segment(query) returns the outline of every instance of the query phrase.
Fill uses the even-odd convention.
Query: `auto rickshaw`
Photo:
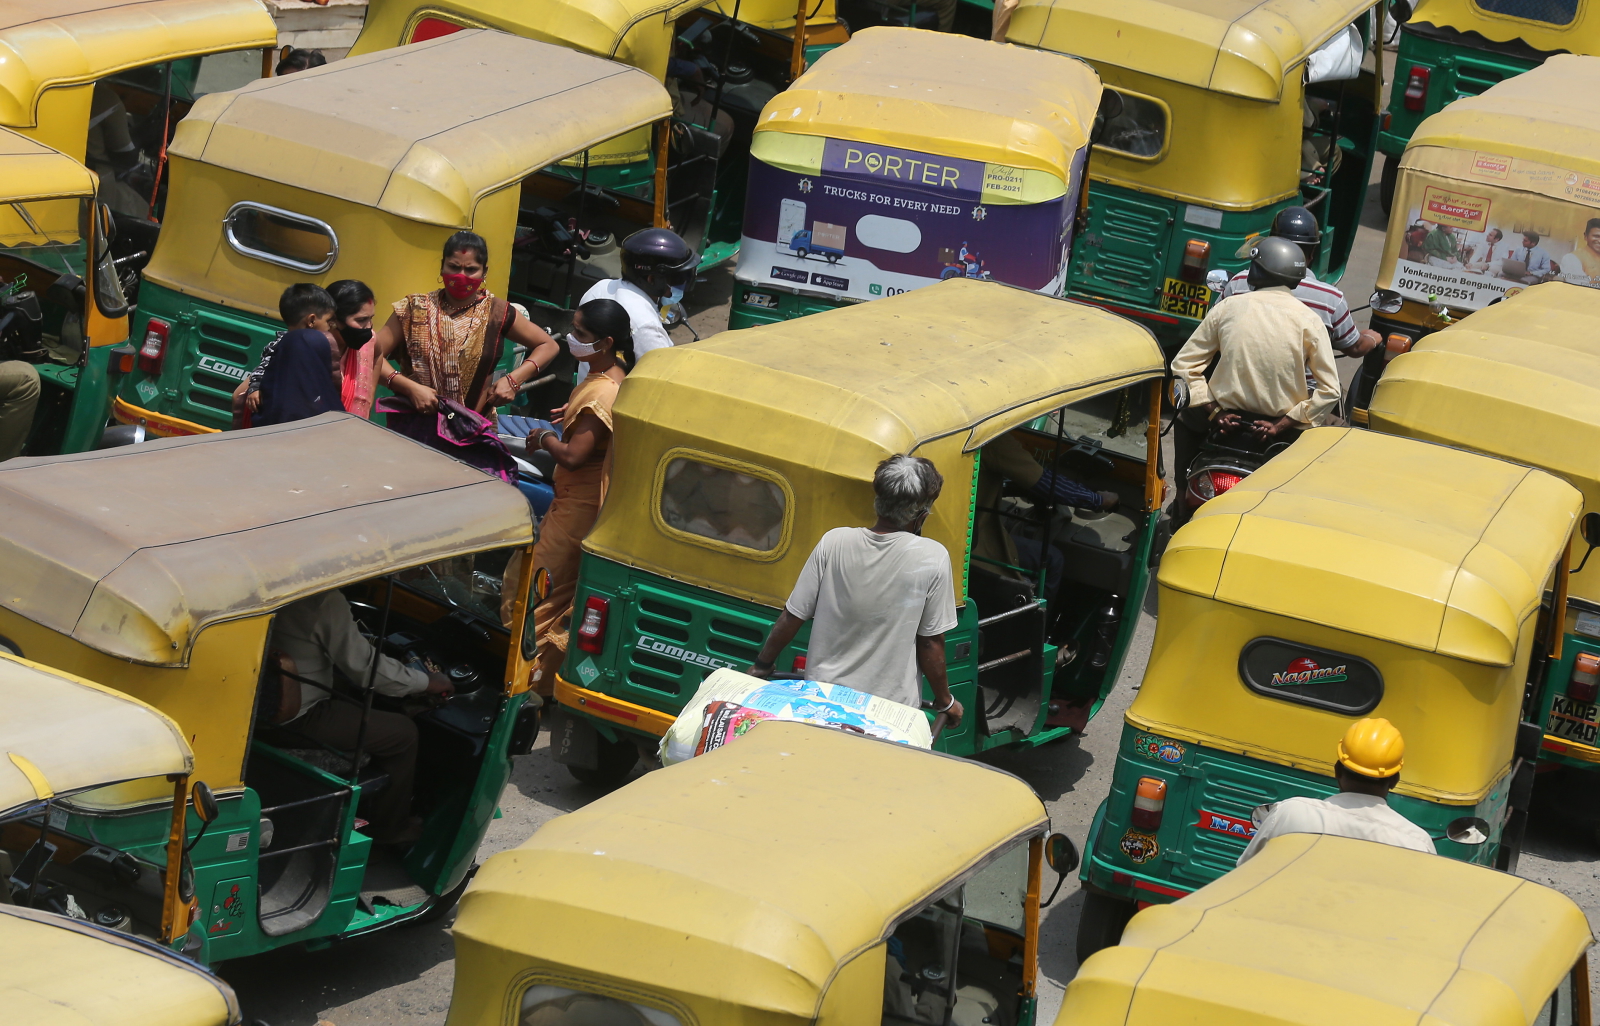
[[[352,56],[451,34],[472,26],[493,28],[628,64],[647,72],[673,92],[676,128],[668,150],[662,151],[642,128],[570,157],[548,172],[565,176],[582,186],[650,202],[660,162],[668,164],[671,197],[666,214],[671,225],[700,253],[702,269],[722,263],[737,254],[750,136],[763,103],[800,72],[808,61],[849,36],[834,14],[834,0],[812,0],[803,6],[787,0],[631,0],[539,0],[370,0],[365,23]],[[801,11],[805,16],[799,33],[794,28]]]
[[[570,647],[553,684],[562,724],[552,727],[556,757],[583,779],[618,782],[633,768],[640,746],[652,751],[706,676],[719,667],[749,667],[816,542],[832,527],[873,523],[872,477],[878,462],[899,452],[924,456],[936,463],[947,484],[923,531],[950,552],[960,624],[945,637],[950,687],[969,713],[937,740],[940,750],[966,755],[1003,745],[1040,745],[1080,730],[1114,685],[1133,634],[1152,558],[1166,529],[1156,451],[1163,368],[1160,351],[1145,328],[1105,311],[994,282],[954,279],[900,296],[718,335],[690,346],[655,351],[630,374],[614,408],[615,459],[607,501],[583,546]],[[1005,491],[1005,478],[979,455],[996,444],[1120,496],[1114,513],[1070,512],[1066,505]],[[778,658],[778,671],[802,674],[810,624]],[[1033,566],[1022,565],[1018,537],[1044,556]]]
[[[109,209],[97,202],[98,178],[81,163],[31,138],[0,128],[0,321],[0,360],[22,359],[35,364],[42,384],[26,454],[83,451],[99,444],[108,421],[115,361],[110,356],[113,347],[127,339],[129,313],[108,243],[115,224]]]
[[[453,928],[458,970],[447,1026],[480,1026],[589,1019],[675,1026],[737,1022],[798,1026],[895,1022],[1033,1024],[1043,864],[1064,875],[1078,857],[1067,837],[1053,835],[1042,802],[1022,780],[990,767],[827,728],[770,720],[714,751],[644,777],[546,825],[520,846],[491,857],[466,893]],[[941,814],[925,815],[928,794],[941,795]]]
[[[1594,940],[1583,912],[1564,894],[1529,880],[1380,843],[1326,835],[1294,834],[1275,838],[1248,862],[1190,896],[1140,912],[1128,926],[1121,944],[1089,958],[1068,986],[1055,1026],[1164,1026],[1171,1023],[1268,1023],[1309,1026],[1338,1022],[1395,1024],[1423,1022],[1454,1026],[1587,1026],[1592,1022],[1587,950]]]
[[[1382,98],[1381,74],[1369,69],[1377,46],[1372,0],[1290,0],[1265,6],[1253,0],[1145,0],[1108,6],[1100,0],[1021,0],[1011,18],[1007,41],[1082,57],[1123,103],[1096,140],[1091,158],[1088,215],[1068,273],[1068,295],[1141,319],[1170,353],[1185,341],[1212,304],[1208,274],[1241,270],[1248,262],[1250,239],[1268,232],[1277,211],[1294,204],[1309,207],[1324,230],[1321,251],[1313,270],[1322,281],[1337,281],[1344,271],[1364,202]]]
[[[1566,480],[1583,493],[1586,510],[1581,532],[1587,545],[1573,547],[1565,624],[1533,658],[1533,677],[1538,685],[1529,692],[1522,719],[1543,726],[1542,760],[1589,770],[1600,769],[1595,671],[1600,660],[1600,561],[1587,570],[1589,552],[1600,535],[1600,471],[1592,458],[1600,433],[1600,409],[1594,397],[1600,354],[1593,327],[1600,322],[1600,291],[1558,282],[1537,285],[1422,340],[1414,349],[1392,362],[1373,395],[1368,424],[1376,430],[1458,447],[1541,468]]]
[[[1383,210],[1388,215],[1402,155],[1419,123],[1459,98],[1478,95],[1499,82],[1531,70],[1555,53],[1594,55],[1600,52],[1600,27],[1587,21],[1587,6],[1570,0],[1549,5],[1490,0],[1484,4],[1463,0],[1394,0],[1388,9],[1400,24],[1394,79],[1377,146],[1385,156],[1382,181]]]
[[[229,427],[233,392],[283,325],[276,315],[280,293],[293,282],[360,278],[376,292],[378,310],[436,283],[442,244],[458,229],[477,231],[490,245],[489,290],[525,304],[565,307],[595,280],[617,276],[617,266],[577,260],[564,215],[581,212],[583,223],[618,234],[665,220],[664,204],[630,201],[605,209],[547,170],[560,159],[671,115],[670,97],[658,82],[634,68],[493,30],[469,30],[410,46],[371,54],[204,98],[180,125],[171,150],[173,179],[164,231],[144,276],[134,328],[136,349],[121,354],[126,369],[113,406],[117,420],[165,437]],[[568,246],[564,254],[551,249],[558,227]],[[506,365],[519,358],[507,346]]]
[[[192,892],[186,872],[167,873],[167,867],[184,861],[193,755],[177,724],[137,699],[13,656],[8,642],[0,639],[0,748],[9,756],[0,766],[0,961],[0,985],[7,1021],[38,1026],[77,1026],[88,1022],[159,1023],[175,1026],[238,1026],[242,1018],[230,986],[170,948],[194,950],[202,938],[190,925]],[[124,811],[122,787],[146,779],[167,795],[169,836],[148,849],[124,848],[111,838],[74,833],[67,827],[76,810]],[[204,783],[194,784],[193,801],[201,833],[213,799]]]
[[[1586,98],[1600,88],[1600,57],[1558,55],[1534,70],[1499,83],[1477,96],[1460,99],[1416,128],[1402,161],[1372,305],[1371,327],[1385,336],[1387,345],[1374,348],[1364,359],[1357,386],[1351,390],[1354,423],[1362,423],[1367,402],[1387,363],[1428,333],[1538,282],[1554,280],[1600,288],[1600,116]]]
[[[176,721],[194,749],[195,768],[216,793],[208,830],[188,840],[200,943],[188,954],[204,964],[296,944],[319,945],[446,913],[462,890],[510,769],[510,755],[528,750],[538,726],[538,704],[528,704],[523,589],[501,596],[505,574],[520,575],[534,539],[527,503],[515,488],[430,448],[345,413],[272,427],[171,439],[77,455],[9,461],[0,468],[0,584],[8,598],[0,612],[0,635],[13,652],[146,701]],[[364,725],[375,707],[412,714],[419,741],[412,812],[424,820],[422,838],[407,850],[374,844],[361,805],[390,782],[358,742],[353,751],[332,749],[299,732],[283,696],[307,681],[272,656],[272,617],[291,602],[341,589],[362,632],[391,655],[449,676],[457,691],[445,704],[424,707],[372,694],[366,681],[335,681],[328,701],[356,705]],[[72,807],[52,829],[156,861],[170,834],[171,786],[129,789],[116,810]]]
[[[1544,644],[1541,608],[1546,589],[1565,595],[1565,554],[1582,505],[1580,493],[1551,474],[1460,450],[1350,428],[1315,428],[1224,494],[1206,503],[1171,540],[1158,574],[1160,614],[1148,667],[1126,718],[1110,791],[1093,820],[1081,874],[1086,893],[1077,942],[1080,960],[1115,941],[1137,906],[1180,898],[1229,871],[1254,833],[1253,809],[1286,797],[1331,795],[1336,745],[1352,721],[1365,716],[1387,717],[1406,739],[1405,767],[1388,803],[1434,837],[1440,855],[1514,870],[1527,817],[1540,732],[1519,722],[1534,651]]]
[[[1096,74],[1085,62],[1055,54],[917,29],[878,27],[861,31],[767,103],[755,131],[731,323],[737,329],[905,292],[950,277],[996,280],[1057,296],[1064,293],[1090,133],[1102,92]]]

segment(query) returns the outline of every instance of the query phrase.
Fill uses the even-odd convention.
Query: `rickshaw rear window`
[[[669,461],[662,479],[660,498],[660,516],[669,528],[725,544],[761,552],[774,551],[782,541],[787,505],[786,491],[773,481],[728,467],[679,456]]]
[[[662,1010],[615,998],[553,985],[535,985],[526,990],[521,1003],[520,1026],[683,1026],[678,1018]]]
[[[1364,715],[1374,709],[1383,697],[1383,678],[1376,666],[1362,658],[1273,637],[1258,637],[1244,646],[1239,661],[1239,673],[1247,687],[1261,695],[1350,715]]]
[[[1154,159],[1163,152],[1168,128],[1168,113],[1165,104],[1154,98],[1118,89],[1112,89],[1122,98],[1123,110],[1117,117],[1108,121],[1096,143],[1098,147],[1142,159]]]
[[[1559,26],[1570,25],[1576,18],[1579,0],[1474,0],[1475,5],[1484,12]]]
[[[234,204],[225,218],[225,234],[231,246],[240,253],[270,263],[309,273],[320,273],[333,265],[338,253],[338,241],[331,226],[314,218],[251,202]]]

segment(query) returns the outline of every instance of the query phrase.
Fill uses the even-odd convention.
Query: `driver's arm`
[[[330,591],[323,596],[318,616],[317,636],[322,643],[331,662],[351,681],[361,688],[365,686],[373,652],[372,645],[360,634],[348,602],[338,591]],[[428,690],[430,677],[426,672],[403,664],[389,656],[380,654],[374,679],[374,690],[380,694],[396,697],[404,697]]]

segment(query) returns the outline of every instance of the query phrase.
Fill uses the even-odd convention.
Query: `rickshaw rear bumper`
[[[1099,842],[1107,814],[1107,802],[1102,800],[1089,831],[1079,877],[1083,889],[1137,904],[1141,907],[1151,904],[1166,903],[1189,894],[1193,890],[1173,886],[1152,876],[1130,871],[1124,865],[1114,865],[1101,855]]]
[[[676,720],[676,715],[621,700],[574,684],[557,674],[553,698],[566,712],[607,723],[612,726],[655,738],[663,736]]]

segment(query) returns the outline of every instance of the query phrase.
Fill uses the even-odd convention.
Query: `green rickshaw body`
[[[1159,475],[1143,454],[1153,442],[1148,410],[1159,398],[1160,353],[1147,331],[1101,310],[994,283],[955,279],[889,299],[832,310],[799,324],[784,322],[728,332],[691,347],[653,352],[629,375],[615,408],[616,461],[599,521],[584,542],[568,651],[549,682],[563,715],[553,732],[558,759],[587,774],[615,755],[631,768],[635,746],[652,748],[713,669],[749,667],[817,540],[831,528],[872,523],[872,471],[888,455],[909,451],[932,458],[947,482],[924,533],[950,552],[960,623],[945,639],[950,689],[972,712],[936,742],[942,750],[968,755],[1000,745],[1041,744],[1082,728],[1113,685],[1131,640],[1152,554],[1164,535]],[[1019,567],[1003,523],[1036,524],[1016,498],[1005,496],[983,448],[1002,438],[1045,467],[1076,449],[1096,456],[1081,472],[1090,487],[1119,493],[1119,509],[1054,521],[1042,543],[1063,552],[1061,587],[1047,601],[1044,570]],[[779,673],[801,672],[810,625],[776,661]],[[935,339],[919,325],[938,322],[946,328]]]
[[[1159,569],[1160,616],[1148,669],[1125,721],[1109,795],[1097,812],[1081,872],[1096,915],[1086,915],[1079,951],[1115,944],[1115,910],[1180,898],[1231,870],[1253,834],[1257,808],[1293,796],[1325,797],[1337,790],[1331,773],[1337,742],[1351,722],[1365,716],[1387,717],[1407,740],[1404,769],[1389,804],[1433,836],[1440,855],[1486,865],[1514,865],[1532,784],[1534,747],[1520,722],[1529,667],[1543,643],[1538,626],[1546,584],[1564,579],[1560,564],[1582,501],[1576,490],[1547,473],[1462,451],[1353,429],[1313,429],[1238,486],[1204,506],[1173,538]],[[1166,792],[1153,824],[1133,807],[1141,779]],[[1474,845],[1446,839],[1447,827],[1465,816],[1478,820],[1488,842]]]

